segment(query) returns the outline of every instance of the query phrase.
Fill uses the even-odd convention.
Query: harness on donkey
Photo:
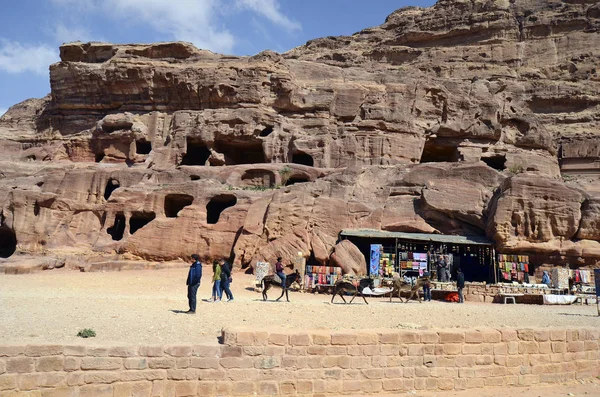
[[[285,293],[287,302],[289,302],[289,298],[288,293],[290,286],[295,282],[301,283],[301,277],[297,269],[293,274],[285,275],[285,279],[282,283],[275,280],[276,276],[274,275],[268,275],[264,277],[261,281],[263,301],[267,301],[267,291],[273,286],[283,286],[281,295],[275,301],[279,301]]]

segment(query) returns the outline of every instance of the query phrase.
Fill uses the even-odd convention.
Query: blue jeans
[[[286,277],[284,273],[282,272],[277,272],[276,274],[279,276],[282,281],[281,280],[281,285],[282,289],[286,289],[286,287],[285,283]]]
[[[196,307],[197,299],[196,297],[198,288],[200,284],[196,284],[194,285],[188,285],[188,292],[189,310],[194,312],[196,311]]]
[[[214,281],[212,295],[214,300],[219,299],[220,299],[222,293],[221,290],[220,286],[221,282],[219,279],[218,281]]]
[[[431,289],[429,286],[425,285],[423,286],[424,300],[429,301],[431,301]]]
[[[220,282],[220,292],[219,299],[223,298],[221,297],[224,291],[226,295],[229,300],[234,299],[229,286],[230,284],[229,278],[224,280],[222,279]]]

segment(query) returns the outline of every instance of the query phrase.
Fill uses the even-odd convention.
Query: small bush
[[[289,166],[285,166],[277,172],[280,174],[282,185],[285,185],[286,183],[292,175],[293,171],[292,170]]]
[[[525,170],[524,169],[522,164],[515,164],[509,167],[509,172],[516,175],[521,173]]]
[[[85,328],[87,329],[80,330],[77,335],[78,337],[85,338],[95,337],[96,335],[95,331],[92,329],[91,329]]]

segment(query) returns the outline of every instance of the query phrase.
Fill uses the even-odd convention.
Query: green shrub
[[[523,172],[524,170],[523,165],[521,164],[513,164],[513,165],[509,167],[509,172],[513,174],[519,174]]]
[[[292,169],[288,166],[286,165],[278,171],[279,174],[281,178],[282,185],[285,185],[289,179],[292,175]]]
[[[78,337],[85,338],[95,337],[96,336],[96,332],[92,329],[86,328],[87,329],[80,330],[77,335]]]

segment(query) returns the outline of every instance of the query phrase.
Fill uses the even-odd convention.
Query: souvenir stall
[[[340,234],[340,239],[347,239],[357,246],[365,257],[368,269],[367,274],[376,280],[375,285],[384,284],[395,274],[404,278],[408,281],[414,281],[428,271],[433,280],[437,279],[438,270],[436,266],[440,257],[445,258],[446,268],[451,276],[451,280],[455,278],[458,267],[462,268],[466,281],[474,281],[491,283],[495,282],[494,265],[494,251],[492,242],[482,237],[454,236],[434,234],[394,232],[366,229],[345,229]]]
[[[525,255],[498,254],[497,268],[498,270],[498,282],[510,282],[529,283],[529,256]]]
[[[341,267],[313,265],[306,265],[306,268],[304,278],[304,289],[312,289],[320,287],[332,287],[338,279],[341,279],[342,275],[342,271]]]

